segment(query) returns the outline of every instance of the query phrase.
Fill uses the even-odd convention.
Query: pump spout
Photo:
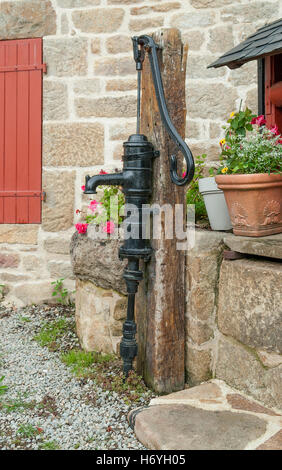
[[[118,186],[123,185],[124,181],[124,176],[122,172],[121,173],[107,174],[101,174],[90,177],[89,175],[86,176],[85,181],[85,187],[84,194],[96,194],[96,190],[98,186],[103,185],[114,185]]]

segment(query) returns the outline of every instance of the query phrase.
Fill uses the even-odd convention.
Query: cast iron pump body
[[[131,229],[119,251],[119,258],[128,258],[128,264],[124,272],[124,278],[126,283],[128,296],[127,317],[123,325],[123,336],[120,346],[120,353],[123,360],[123,370],[125,377],[127,377],[137,352],[136,331],[136,324],[134,320],[135,298],[139,282],[143,279],[143,274],[139,267],[139,260],[149,261],[152,251],[149,239],[144,237],[145,230],[142,206],[149,204],[152,192],[152,171],[154,158],[158,157],[159,153],[148,140],[146,136],[139,133],[140,123],[140,77],[145,51],[148,52],[155,90],[161,117],[166,129],[183,155],[186,162],[186,173],[184,177],[179,176],[177,172],[177,160],[175,155],[171,155],[170,171],[172,182],[178,185],[184,185],[192,180],[194,173],[194,162],[192,154],[188,146],[178,133],[171,121],[167,109],[157,55],[157,46],[150,36],[144,35],[132,38],[134,57],[138,74],[137,127],[137,133],[130,136],[128,141],[124,142],[123,169],[122,173],[106,174],[86,177],[84,194],[95,194],[98,185],[117,185],[121,187],[125,197],[125,215],[131,215],[132,207],[135,207],[136,214],[128,228]]]

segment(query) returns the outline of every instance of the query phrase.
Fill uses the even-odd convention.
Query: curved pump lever
[[[133,38],[133,42],[137,42],[140,46],[145,48],[148,52],[154,85],[159,108],[162,119],[166,129],[170,136],[184,156],[187,167],[186,174],[183,178],[179,176],[177,170],[177,160],[176,155],[171,155],[170,160],[170,171],[171,179],[173,183],[180,186],[191,182],[194,175],[194,171],[195,167],[192,153],[188,146],[179,134],[173,124],[169,115],[164,94],[163,85],[156,51],[158,47],[152,38],[152,37],[145,35],[141,35],[141,36]]]

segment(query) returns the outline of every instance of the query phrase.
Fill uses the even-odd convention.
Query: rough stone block
[[[101,50],[101,41],[99,37],[95,37],[95,38],[91,40],[91,52],[94,54],[100,54]]]
[[[236,1],[240,3],[242,1],[240,0],[194,0],[190,0],[191,5],[195,8],[199,9],[212,8],[216,8],[220,7],[225,6],[232,3],[236,3]]]
[[[189,79],[194,79],[196,80],[200,78],[202,79],[206,79],[219,78],[224,77],[227,73],[226,67],[214,68],[207,68],[208,65],[214,61],[218,57],[210,55],[206,53],[203,55],[199,53],[199,54],[188,55],[187,66],[187,70]],[[206,104],[207,108],[209,105],[207,102]]]
[[[193,28],[202,27],[206,27],[215,23],[215,13],[211,11],[205,12],[204,13],[196,11],[191,11],[186,13],[179,13],[173,16],[170,21],[171,27],[179,28],[181,30],[189,29]]]
[[[271,407],[281,407],[282,403],[282,398],[281,389],[282,391],[281,369],[277,368],[267,370],[259,361],[255,351],[240,344],[230,338],[229,339],[221,336],[218,347],[218,355],[215,373],[217,378],[225,381],[231,386],[238,390],[244,391],[263,403]]]
[[[124,303],[123,296],[115,292],[102,289],[96,286],[91,281],[83,281],[77,278],[76,285],[76,319],[77,333],[83,348],[87,351],[98,351],[108,353],[117,353],[117,347],[120,341],[122,333],[122,321],[117,321],[114,317],[114,312],[118,304]]]
[[[35,38],[56,34],[56,14],[54,9],[50,0],[22,0],[20,1],[1,1],[0,18],[0,39],[5,39]]]
[[[186,329],[188,337],[189,338],[197,345],[201,345],[206,342],[213,338],[214,334],[213,329],[212,329],[205,323],[195,321],[192,317],[189,317],[186,322]]]
[[[100,4],[100,0],[57,0],[57,3],[60,8],[78,8],[90,6],[95,6]]]
[[[121,8],[108,8],[97,8],[92,10],[88,10],[74,11],[72,14],[72,19],[75,27],[83,32],[90,33],[109,33],[117,31],[121,25],[124,17],[125,11]]]
[[[268,23],[272,21],[277,20],[277,15],[275,15],[279,8],[279,2],[262,2],[254,1],[243,5],[241,4],[229,6],[221,10],[221,20],[225,22],[232,22],[233,24],[240,23],[247,23],[254,24],[261,20],[263,24]]]
[[[196,51],[200,49],[202,45],[205,40],[205,37],[203,33],[199,31],[195,30],[189,31],[191,30],[187,31],[183,31],[183,33],[181,33],[183,43],[188,43],[188,50],[191,51]],[[188,70],[188,77],[189,75],[189,68]]]
[[[187,312],[190,317],[190,314],[193,318],[198,319],[202,321],[208,321],[212,316],[214,311],[215,301],[215,293],[211,290],[207,291],[206,287],[197,286],[192,288],[190,292],[188,297],[188,301]]]
[[[19,263],[19,256],[16,254],[5,253],[1,252],[0,255],[0,268],[14,268],[18,267]]]
[[[136,74],[135,62],[133,61],[131,57],[125,57],[113,58],[103,57],[97,59],[94,64],[94,74],[97,75],[107,76],[116,75],[120,76],[121,75],[125,75]]]
[[[92,78],[90,79],[82,79],[78,81],[75,82],[73,88],[75,94],[84,96],[88,96],[91,94],[96,94],[100,92],[101,90],[101,83],[100,79],[96,78]]]
[[[274,352],[282,353],[282,321],[281,298],[282,269],[280,265],[273,262],[245,259],[241,259],[234,261],[223,261],[220,274],[218,308],[218,326],[220,331],[226,335],[231,336],[244,344],[254,348],[259,348]]]
[[[213,53],[224,53],[235,46],[234,41],[233,35],[232,26],[220,26],[209,30],[209,35],[208,50]]]
[[[118,255],[118,251],[122,241],[113,239],[97,240],[92,239],[85,235],[74,233],[71,242],[71,246],[70,250],[71,254],[73,273],[82,280],[90,280],[96,285],[105,289],[113,289],[120,293],[126,293],[126,287],[123,278],[123,271],[126,263],[119,260]]]
[[[117,35],[109,37],[106,41],[106,44],[107,52],[111,54],[130,52],[132,51],[132,41],[130,36],[122,35]]]
[[[61,238],[55,238],[51,237],[53,238],[47,238],[44,242],[44,248],[47,252],[51,253],[62,254],[69,254],[70,250],[70,241],[69,239]]]
[[[106,97],[94,99],[88,98],[79,98],[75,100],[75,104],[77,116],[82,118],[97,117],[132,117],[136,115],[136,96],[123,96],[121,97]]]
[[[211,360],[212,358],[210,350],[200,350],[192,348],[190,344],[186,352],[186,373],[187,377],[186,382],[192,386],[200,384],[201,382],[209,380],[211,377]]]
[[[106,84],[106,91],[125,91],[136,90],[136,79],[122,79],[118,78],[120,79],[112,79],[107,81]]]
[[[60,83],[56,81],[43,80],[43,120],[64,120],[68,118],[68,101],[67,88],[66,84]]]
[[[198,83],[190,82],[189,87],[187,90],[187,106],[188,112],[191,117],[195,117],[205,119],[207,118],[224,120],[229,118],[231,110],[237,109],[236,104],[236,100],[238,97],[236,89],[227,86],[223,84],[211,83],[203,82],[205,83]]]
[[[141,18],[130,20],[129,25],[129,30],[139,32],[137,31],[142,31],[149,28],[157,28],[163,26],[164,18],[162,17],[153,17],[149,18],[139,19]]]
[[[73,279],[74,279],[74,277],[70,261],[68,261],[56,260],[58,259],[50,261],[47,263],[47,267],[50,273],[50,277],[54,279],[64,278]]]
[[[43,130],[43,162],[44,166],[87,166],[103,164],[104,160],[104,127],[99,123],[75,123],[53,124],[49,123],[44,125]]]
[[[134,16],[141,15],[150,15],[155,12],[169,12],[175,9],[179,9],[182,5],[178,2],[171,2],[169,3],[157,4],[153,6],[149,6],[135,7],[130,10],[130,14]]]
[[[233,234],[229,234],[224,237],[224,243],[232,250],[247,254],[266,257],[278,259],[282,259],[282,234],[273,235],[259,238],[255,237],[251,237],[235,236]]]
[[[88,70],[88,65],[87,56],[88,48],[87,39],[83,38],[45,38],[43,47],[44,55],[44,61],[48,64],[47,70],[48,76],[52,76],[65,77],[86,75]]]
[[[273,436],[265,442],[258,447],[257,450],[282,450],[282,430],[278,432]]]
[[[13,289],[10,294],[17,299],[19,299],[25,305],[38,304],[47,303],[52,301],[52,287],[50,281],[42,281],[38,282],[32,281],[31,282],[27,282],[17,285]]]
[[[43,189],[46,193],[46,200],[43,204],[42,217],[42,227],[44,231],[56,232],[70,228],[73,224],[74,206],[75,178],[75,171],[53,171],[45,170],[43,173]]]
[[[132,134],[136,131],[136,123],[130,123],[124,122],[126,123],[118,123],[114,125],[111,125],[109,131],[109,136],[111,140],[127,140],[128,136]]]
[[[26,271],[34,273],[36,272],[37,273],[37,277],[41,277],[44,261],[43,259],[38,257],[39,256],[31,255],[27,255],[29,256],[24,256],[22,260],[22,265]]]
[[[39,225],[33,224],[26,224],[28,225],[20,224],[2,224],[0,227],[0,243],[37,245],[37,239],[38,235]]]

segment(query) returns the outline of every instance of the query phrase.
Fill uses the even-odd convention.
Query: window
[[[37,39],[0,41],[0,224],[7,224],[17,223],[22,224],[41,223],[41,201],[42,197],[41,174],[42,130],[42,73],[45,67],[42,63],[42,38]]]

